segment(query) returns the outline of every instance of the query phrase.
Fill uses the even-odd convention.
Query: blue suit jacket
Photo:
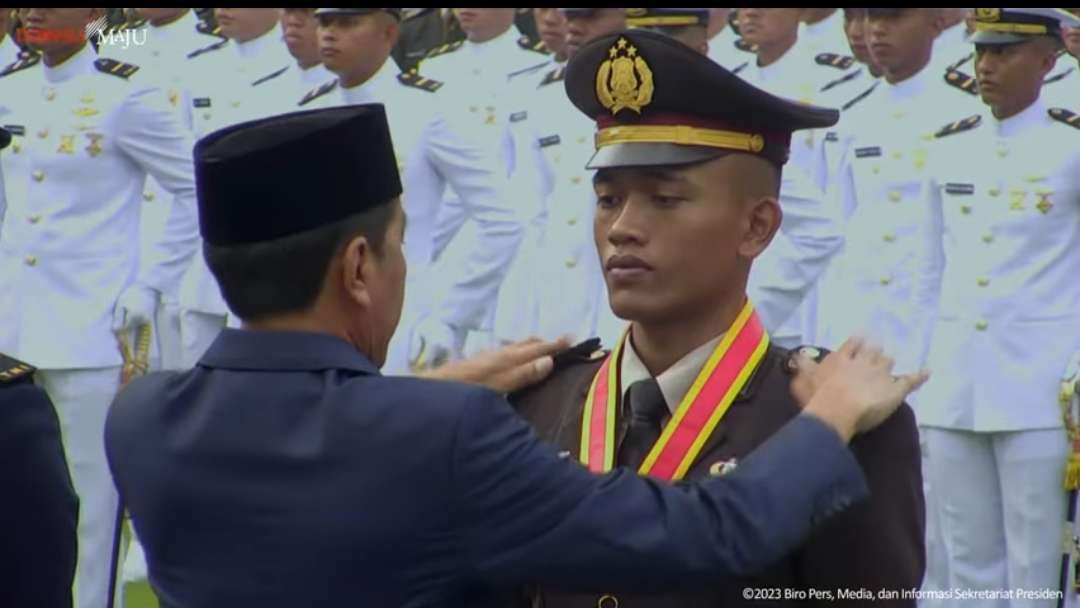
[[[799,416],[731,474],[695,486],[671,487],[621,471],[597,477],[542,443],[499,395],[480,388],[451,383],[381,376],[375,366],[346,342],[326,335],[225,330],[193,371],[150,375],[133,382],[114,401],[106,427],[106,448],[115,481],[146,550],[151,582],[167,607],[356,605],[377,607],[462,605],[471,587],[546,583],[568,588],[659,588],[715,581],[719,577],[762,569],[803,541],[816,523],[868,494],[855,459],[834,432],[816,420]]]

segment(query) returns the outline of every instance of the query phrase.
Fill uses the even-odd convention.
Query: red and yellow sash
[[[763,357],[769,345],[769,337],[748,300],[733,325],[717,346],[639,469],[640,474],[671,481],[682,478]],[[582,423],[580,461],[597,474],[613,469],[615,444],[615,419],[622,393],[619,375],[622,353],[629,335],[625,335],[604,361],[594,378],[587,397]]]

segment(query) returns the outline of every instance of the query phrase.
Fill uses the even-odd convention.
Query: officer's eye
[[[685,201],[685,199],[681,197],[657,194],[652,197],[654,204],[661,207],[674,207]]]
[[[621,201],[621,199],[615,195],[607,194],[597,194],[597,206],[601,208],[613,208],[619,205]]]

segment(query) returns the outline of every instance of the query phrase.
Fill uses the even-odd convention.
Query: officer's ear
[[[770,161],[758,157],[742,154],[734,154],[729,157],[734,161],[732,168],[739,177],[731,182],[739,185],[737,193],[743,203],[745,231],[740,241],[738,249],[740,256],[749,259],[755,258],[765,250],[779,229],[782,221],[782,211],[778,200],[780,172]]]
[[[338,271],[338,277],[342,290],[352,302],[365,308],[370,308],[372,304],[370,286],[374,276],[377,253],[366,236],[358,235],[348,241],[338,257],[340,264]],[[333,270],[335,265],[330,265]]]

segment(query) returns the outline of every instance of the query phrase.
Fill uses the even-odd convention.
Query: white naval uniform
[[[80,500],[79,563],[76,575],[77,607],[98,608],[106,606],[117,499],[105,459],[102,437],[106,412],[118,385],[122,358],[111,325],[116,298],[135,284],[163,293],[173,288],[196,250],[197,230],[190,136],[160,90],[96,69],[94,50],[88,45],[64,63],[50,68],[41,64],[0,78],[0,122],[17,133],[14,144],[0,156],[6,180],[8,205],[0,236],[0,350],[38,366],[38,380],[49,393],[57,411],[72,479]],[[142,191],[148,173],[168,189],[177,208],[152,253],[140,255],[139,234]]]
[[[819,339],[823,346],[836,349],[851,334],[862,333],[878,340],[894,358],[899,373],[917,372],[924,364],[937,297],[941,262],[935,254],[939,231],[925,197],[931,135],[965,104],[939,82],[940,74],[930,63],[917,74],[895,85],[882,80],[873,91],[845,114],[840,130],[845,158],[835,187],[844,203],[846,222],[844,251],[830,277],[835,278],[822,293]]]
[[[381,102],[385,106],[404,187],[403,203],[406,214],[405,253],[409,269],[402,317],[391,344],[384,372],[407,374],[410,344],[416,324],[432,314],[451,327],[478,328],[485,320],[522,238],[522,227],[501,163],[494,151],[481,148],[461,134],[470,127],[471,121],[459,113],[444,111],[459,99],[454,83],[434,83],[418,75],[399,75],[394,63],[388,60],[366,83],[347,89],[332,81],[306,96],[301,109]],[[440,204],[448,186],[456,193],[479,229],[464,270],[444,298],[434,298],[433,287],[434,232]]]
[[[782,56],[768,66],[759,66],[753,55],[747,65],[737,72],[740,77],[759,88],[775,95],[812,104],[826,104],[837,95],[836,91],[821,91],[824,87],[862,68],[856,63],[840,68],[817,58],[820,54],[806,41],[800,39]],[[785,174],[800,170],[810,178],[815,187],[823,191],[827,182],[823,151],[824,131],[806,130],[792,134],[790,158],[784,169]],[[816,290],[813,285],[798,310],[783,325],[769,328],[775,344],[788,348],[820,341],[816,335],[818,299]],[[820,206],[817,212],[824,219],[835,218],[837,203],[825,196],[818,196]],[[806,212],[815,213],[809,207]]]
[[[254,104],[260,109],[252,114],[251,118],[264,117],[297,111],[296,104],[306,93],[336,77],[321,63],[302,69],[296,61],[253,82],[252,99],[250,103]]]
[[[252,83],[295,62],[282,41],[279,28],[275,27],[260,37],[241,43],[230,40],[215,44],[191,57],[187,70],[191,77],[193,124],[195,135],[200,138],[215,130],[260,116],[264,108],[255,101],[257,95]],[[182,368],[194,366],[224,326],[238,324],[229,312],[216,281],[210,272],[202,255],[196,255],[182,282],[179,295],[181,311]]]
[[[188,55],[196,50],[221,41],[220,37],[200,32],[198,27],[200,23],[193,10],[189,10],[175,21],[156,27],[146,21],[132,30],[131,39],[145,42],[121,47],[102,45],[99,55],[141,66],[134,79],[159,86],[166,92],[170,103],[180,114],[184,124],[190,129],[192,125],[191,90]],[[180,331],[179,288],[178,284],[171,293],[163,293],[154,329],[154,336],[161,355],[160,360],[163,369],[180,369],[183,361]],[[144,250],[153,246],[165,228],[172,203],[167,192],[153,177],[148,177],[143,194],[143,205],[141,236]]]
[[[474,144],[499,152],[505,135],[507,109],[511,107],[511,79],[537,71],[550,62],[548,54],[534,50],[534,43],[522,37],[517,29],[511,26],[502,34],[486,42],[478,43],[467,40],[448,46],[448,51],[423,60],[418,69],[424,76],[449,83],[462,93],[454,102],[459,105],[449,110],[462,113],[473,124],[466,134]],[[439,217],[435,234],[436,275],[443,279],[437,289],[441,292],[447,291],[463,271],[466,258],[476,239],[476,226],[467,221],[466,210],[459,197],[450,191],[439,209]],[[496,306],[491,306],[482,324],[468,329],[477,330],[470,336],[470,349],[484,348],[491,339]],[[520,215],[523,226],[535,222],[539,211],[535,196],[522,196],[516,187],[514,204]]]
[[[929,495],[927,505],[940,517],[942,541],[947,549],[949,587],[1057,589],[1065,502],[1062,480],[1068,448],[1057,400],[1061,372],[1080,342],[1080,130],[1051,118],[1041,99],[1019,114],[1000,121],[984,110],[978,126],[937,139],[931,202],[942,215],[944,267],[940,305],[928,362],[934,373],[922,390],[916,411],[921,425],[927,428],[927,455],[931,486],[950,490]],[[1054,601],[1031,604],[1052,607]]]
[[[530,233],[499,296],[494,326],[496,340],[513,341],[536,335],[549,339],[569,334],[575,340],[583,340],[598,334],[608,345],[618,338],[624,324],[611,313],[592,234],[595,199],[592,183],[593,171],[585,168],[594,151],[595,123],[575,108],[566,95],[564,81],[565,65],[552,65],[549,69],[523,80],[517,104],[509,116],[511,178],[517,191],[540,193],[540,216],[528,226]]]

